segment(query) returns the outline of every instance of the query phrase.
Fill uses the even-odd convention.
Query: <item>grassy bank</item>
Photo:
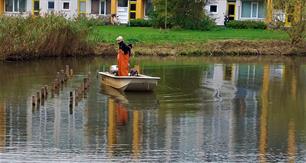
[[[280,31],[265,30],[255,29],[226,29],[220,27],[214,30],[210,31],[203,31],[181,30],[164,30],[156,29],[148,27],[141,27],[109,26],[99,26],[101,27],[96,27],[91,36],[96,42],[114,43],[115,38],[119,35],[121,35],[125,38],[127,42],[137,43],[152,44],[162,44],[167,43],[171,44],[190,43],[200,42],[202,43],[214,40],[214,41],[221,40],[235,39],[236,40],[288,40],[288,36],[287,33]]]
[[[91,38],[95,41],[100,43],[96,49],[95,53],[99,55],[105,55],[116,54],[116,46],[114,40],[118,35],[122,35],[128,43],[132,43],[135,45],[133,49],[135,55],[150,56],[198,56],[202,55],[211,56],[218,56],[229,55],[233,56],[246,55],[306,55],[306,46],[300,48],[292,47],[288,40],[289,40],[288,33],[281,31],[253,29],[226,29],[220,27],[214,30],[210,31],[175,30],[163,30],[145,27],[104,26],[102,27],[96,27],[93,32]]]
[[[214,29],[210,31],[182,30],[164,30],[147,27],[106,26],[97,26],[89,20],[80,18],[73,20],[68,20],[61,16],[49,15],[45,17],[30,17],[26,18],[18,17],[0,17],[0,60],[11,59],[22,59],[39,57],[60,56],[71,56],[104,55],[108,56],[112,55],[116,55],[117,46],[115,42],[115,38],[120,35],[124,37],[126,42],[134,45],[133,51],[135,55],[156,56],[194,56],[205,55],[209,56],[234,55],[306,55],[306,46],[299,48],[292,47],[288,41],[289,38],[286,32],[269,30],[253,29],[232,29],[220,27]]]

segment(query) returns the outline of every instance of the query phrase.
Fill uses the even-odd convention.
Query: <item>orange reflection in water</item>
[[[135,159],[139,158],[140,154],[141,134],[141,129],[140,124],[142,120],[142,113],[139,111],[132,111],[132,115],[133,116],[129,117],[129,112],[126,107],[126,106],[119,102],[111,98],[109,98],[108,103],[108,127],[107,129],[108,133],[107,138],[108,136],[108,151],[109,157],[112,157],[114,150],[114,146],[117,142],[117,137],[120,132],[118,133],[117,128],[118,130],[118,126],[121,126],[132,127],[132,134],[131,132],[132,138],[131,142],[132,148],[132,153],[133,159]],[[131,119],[132,117],[132,126],[129,126],[128,122],[130,117]]]
[[[128,112],[125,106],[122,104],[118,102],[119,103],[114,104],[116,105],[116,111],[117,117],[116,115],[117,124],[120,125],[126,125],[128,121]]]

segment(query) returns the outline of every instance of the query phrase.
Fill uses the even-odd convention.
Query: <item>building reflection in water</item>
[[[297,151],[296,146],[296,135],[295,122],[292,120],[290,120],[288,126],[288,161],[291,163],[295,162],[296,154]]]
[[[116,109],[115,111],[116,105],[113,99],[110,98],[108,101],[108,117],[107,136],[107,145],[108,153],[110,158],[112,157],[113,149],[114,144],[116,144],[116,137],[117,139],[116,133],[117,135],[116,128]]]
[[[73,115],[69,115],[68,109],[62,106],[68,106],[64,100],[58,98],[50,99],[45,105],[38,110],[32,111],[29,98],[28,109],[19,110],[20,106],[12,107],[8,102],[0,103],[0,152],[4,151],[6,146],[13,146],[20,141],[26,141],[27,150],[40,150],[44,148],[54,148],[71,151],[85,149],[85,155],[95,153],[94,157],[105,157],[109,159],[119,159],[123,156],[136,160],[144,158],[161,158],[167,161],[177,160],[185,156],[206,159],[211,162],[219,160],[209,160],[217,154],[221,157],[231,160],[239,159],[242,155],[246,157],[254,157],[261,162],[271,162],[271,155],[283,154],[289,162],[297,162],[299,153],[297,145],[301,139],[299,133],[306,128],[299,120],[305,122],[303,113],[306,105],[303,99],[306,97],[304,79],[300,72],[300,67],[293,67],[286,65],[266,65],[211,64],[208,75],[202,78],[204,85],[218,91],[220,96],[209,96],[219,99],[211,102],[206,101],[205,105],[200,105],[197,100],[202,98],[203,92],[197,91],[196,97],[187,106],[170,98],[169,93],[165,90],[168,101],[164,100],[161,108],[154,112],[152,105],[156,105],[156,98],[151,95],[119,94],[110,95],[106,93],[102,95],[95,92],[88,96],[89,100],[88,104],[80,103],[74,110]],[[171,100],[172,108],[166,106]],[[282,92],[290,93],[289,97]],[[19,115],[23,120],[17,119]],[[21,139],[26,135],[26,140]],[[282,146],[278,147],[281,140]]]
[[[263,78],[261,94],[261,105],[259,124],[260,129],[259,140],[259,157],[260,162],[266,162],[266,157],[268,137],[268,128],[267,123],[268,119],[269,99],[269,94],[270,76],[270,69],[269,65],[264,65],[263,70]]]
[[[6,142],[6,108],[5,103],[1,102],[0,103],[0,152],[2,152],[6,149],[4,149]]]
[[[139,158],[141,149],[140,147],[141,141],[141,135],[142,129],[141,131],[142,117],[142,112],[138,110],[142,108],[131,108],[129,111],[127,106],[117,99],[110,98],[112,97],[108,98],[108,115],[107,138],[107,148],[108,152],[107,152],[109,157],[112,158],[114,153],[117,149],[116,147],[122,143],[126,143],[131,145],[131,149],[130,149],[132,153],[133,159],[135,159]]]

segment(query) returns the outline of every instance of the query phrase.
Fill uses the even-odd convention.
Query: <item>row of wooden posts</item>
[[[77,88],[73,91],[70,92],[70,103],[69,101],[70,114],[74,113],[73,112],[73,108],[75,104],[76,107],[80,101],[84,98],[86,98],[87,94],[86,94],[90,86],[91,80],[90,82],[90,77],[91,73],[89,72],[87,77],[84,78],[83,81],[78,88]]]
[[[80,101],[85,97],[87,96],[87,92],[91,83],[90,78],[91,73],[89,72],[87,76],[88,77],[84,77],[82,82],[79,87],[77,87],[74,91],[70,91],[70,95],[69,93],[70,99],[69,106],[70,110],[70,114],[72,114],[74,105],[77,106]],[[69,65],[66,65],[66,70],[61,70],[59,73],[58,71],[56,77],[54,80],[51,87],[51,98],[55,98],[54,97],[55,94],[59,95],[60,91],[63,90],[64,85],[68,82],[67,81],[73,77],[73,69],[69,69]],[[32,103],[33,109],[36,105],[39,109],[40,104],[41,105],[43,106],[45,101],[47,100],[49,92],[48,91],[48,85],[43,86],[40,91],[37,91],[36,96],[32,95]]]
[[[73,77],[73,69],[70,69],[68,64],[67,66],[66,64],[66,69],[59,72],[58,71],[56,77],[54,80],[51,87],[51,97],[53,98],[55,94],[59,94],[60,90],[64,89],[63,88],[63,86],[67,81]],[[32,104],[33,108],[35,106],[39,107],[39,105],[44,105],[44,101],[46,101],[48,97],[49,93],[48,85],[46,85],[42,87],[41,90],[36,92],[36,97],[34,94],[32,97]]]

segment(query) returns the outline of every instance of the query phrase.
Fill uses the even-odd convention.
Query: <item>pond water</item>
[[[287,58],[271,57],[257,58],[253,57],[245,58],[235,58],[231,57],[215,58],[197,57],[199,58],[136,58],[133,62],[141,65],[141,71],[145,74],[162,77],[155,91],[150,93],[122,93],[109,87],[101,85],[96,75],[97,71],[106,69],[112,64],[116,63],[115,59],[110,58],[50,59],[27,62],[14,62],[0,63],[0,162],[45,162],[66,161],[89,162],[129,161],[153,162],[160,161],[165,162],[233,161],[252,162],[256,161],[269,162],[279,161],[306,162],[306,58]],[[32,107],[32,97],[42,86],[51,84],[59,70],[63,69],[68,64],[74,71],[74,75],[53,98],[49,95],[43,105]],[[91,84],[86,96],[70,109],[69,104],[69,93],[79,87],[85,77],[90,70]]]

